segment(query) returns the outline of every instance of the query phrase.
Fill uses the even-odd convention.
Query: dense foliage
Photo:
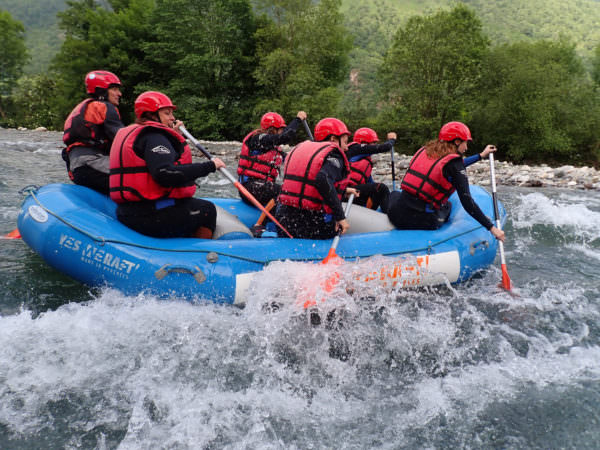
[[[199,138],[240,140],[266,110],[277,110],[290,120],[300,108],[308,112],[310,124],[326,116],[340,116],[352,129],[370,125],[382,135],[391,130],[399,133],[398,149],[410,153],[435,134],[443,122],[461,119],[469,124],[475,136],[474,149],[496,142],[503,156],[516,161],[594,163],[600,162],[600,45],[590,50],[589,42],[554,34],[540,40],[532,33],[521,31],[523,40],[500,38],[490,23],[494,20],[486,11],[518,11],[511,0],[493,4],[475,0],[456,3],[437,0],[410,1],[314,0],[66,0],[66,10],[58,15],[65,39],[47,74],[14,79],[5,95],[9,106],[4,124],[61,128],[65,116],[85,95],[83,77],[90,69],[110,69],[125,83],[121,111],[126,123],[132,120],[132,102],[142,90],[154,89],[166,92],[178,106],[177,114]],[[548,14],[543,20],[529,17],[527,22],[545,30]],[[510,15],[503,18],[505,36],[519,27],[510,29]],[[591,0],[578,0],[577,7],[587,11]],[[585,24],[594,16],[593,11],[579,21]],[[530,5],[521,9],[533,15]],[[548,8],[555,8],[558,3],[550,1]]]
[[[445,123],[452,120],[470,121],[470,115],[479,77],[481,63],[489,47],[489,40],[482,32],[481,24],[473,12],[464,6],[460,5],[448,12],[442,11],[430,16],[414,16],[398,31],[386,56],[380,71],[387,102],[386,123],[390,129],[396,129],[406,136],[421,140],[428,138],[433,130],[437,130]]]
[[[26,61],[28,56],[23,36],[24,28],[22,23],[13,19],[8,12],[0,10],[0,41],[3,45],[0,45],[0,116],[5,117],[3,105],[5,98],[10,94],[13,85],[22,73],[22,68]]]

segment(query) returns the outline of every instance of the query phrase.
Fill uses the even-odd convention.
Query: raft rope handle
[[[35,194],[36,189],[28,189],[26,194],[31,196],[39,206],[49,214],[53,216],[66,225],[97,242],[102,246],[108,243],[120,244],[143,249],[182,253],[208,253],[213,252],[219,255],[249,262],[261,264],[267,264],[276,260],[261,260],[237,255],[215,250],[189,249],[168,249],[144,245],[113,239],[106,239],[102,237],[95,236],[84,230],[70,223],[46,207],[42,205],[40,201]],[[465,235],[480,228],[481,225],[478,226],[434,243],[431,243],[425,247],[413,249],[399,253],[390,251],[391,252],[378,253],[383,256],[397,256],[426,251],[430,255],[433,248],[459,236]],[[322,258],[302,258],[286,258],[289,260],[297,262],[320,262]],[[372,256],[372,254],[362,255],[358,254],[351,258],[364,258]],[[32,188],[33,184],[22,189]]]

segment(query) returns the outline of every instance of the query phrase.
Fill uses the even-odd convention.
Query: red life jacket
[[[351,169],[350,180],[349,186],[359,185],[368,183],[372,173],[373,163],[370,155],[365,155],[360,158],[349,162]],[[348,145],[349,149],[352,145],[361,145],[357,142],[353,142]]]
[[[350,166],[345,155],[336,144],[329,142],[318,142],[304,141],[298,145],[287,155],[284,167],[284,175],[282,187],[278,200],[282,204],[309,210],[323,210],[327,213],[331,213],[331,208],[325,204],[321,195],[317,190],[315,180],[317,175],[324,163],[327,156],[336,150],[343,156],[346,173],[350,173]],[[349,176],[335,183],[340,198],[349,182]]]
[[[158,122],[150,121],[142,125],[138,124],[133,124],[118,131],[112,144],[110,156],[110,171],[109,182],[111,199],[118,203],[169,198],[175,199],[192,197],[196,190],[196,185],[192,182],[187,186],[171,188],[159,185],[150,174],[145,160],[137,155],[134,150],[134,145],[141,132],[149,127],[166,134],[180,156],[174,164],[190,164],[192,160],[191,151],[184,138],[174,130],[165,126]]]
[[[401,184],[401,190],[407,192],[432,205],[434,209],[439,209],[442,205],[446,203],[449,197],[455,190],[451,183],[443,176],[443,167],[450,161],[456,158],[460,158],[460,155],[454,153],[443,156],[437,159],[430,158],[426,153],[425,147],[421,147],[413,157]]]
[[[96,123],[86,120],[85,116],[88,106],[93,102],[98,102],[107,104],[107,102],[90,98],[83,101],[76,106],[69,115],[66,120],[64,126],[63,142],[67,145],[66,152],[70,151],[74,146],[82,146],[95,148],[108,154],[110,143],[102,128],[103,121]]]
[[[273,182],[277,178],[283,159],[283,152],[277,147],[257,155],[252,155],[247,143],[249,139],[262,130],[254,130],[245,137],[243,141],[237,172],[239,176],[247,176],[252,178],[256,178]]]

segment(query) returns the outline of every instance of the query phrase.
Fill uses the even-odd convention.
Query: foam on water
[[[71,445],[114,447],[119,442],[121,448],[231,446],[285,448],[305,448],[317,442],[324,447],[349,447],[434,445],[446,432],[454,443],[467,444],[488,409],[553,385],[569,389],[600,377],[598,335],[589,331],[598,320],[597,306],[586,299],[584,290],[575,286],[538,283],[521,287],[522,297],[516,299],[496,288],[491,281],[499,275],[493,270],[463,287],[382,293],[366,299],[354,292],[330,299],[320,311],[321,325],[312,325],[310,313],[297,303],[295,292],[278,289],[292,274],[292,265],[274,266],[244,310],[210,304],[193,305],[182,301],[160,301],[142,296],[130,298],[108,289],[92,302],[68,304],[34,318],[27,310],[0,319],[0,422],[23,440],[34,442],[49,428],[62,429],[65,436],[79,436]],[[315,267],[296,264],[296,272],[308,283]],[[53,444],[64,445],[59,434]]]

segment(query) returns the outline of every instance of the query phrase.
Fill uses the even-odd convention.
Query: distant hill
[[[57,24],[56,13],[67,8],[66,0],[0,0],[0,8],[9,12],[13,18],[20,21],[24,24],[26,32],[26,44],[30,52],[31,60],[24,70],[28,73],[38,73],[46,70],[52,58],[60,47],[62,40]]]
[[[596,46],[600,44],[600,0],[463,0],[465,4],[475,10],[492,42],[499,43],[557,38],[561,34],[568,36],[576,43],[579,54],[588,58]],[[356,48],[352,55],[354,67],[360,66],[359,59],[364,59],[368,55],[369,64],[380,59],[395,32],[411,15],[435,12],[440,9],[450,9],[456,0],[342,0],[342,11],[346,16],[349,29],[355,37]],[[57,24],[56,13],[67,8],[66,0],[0,0],[0,8],[9,11],[13,17],[25,24],[27,44],[30,49],[32,60],[26,69],[29,74],[45,71],[52,57],[59,49],[62,39]]]

